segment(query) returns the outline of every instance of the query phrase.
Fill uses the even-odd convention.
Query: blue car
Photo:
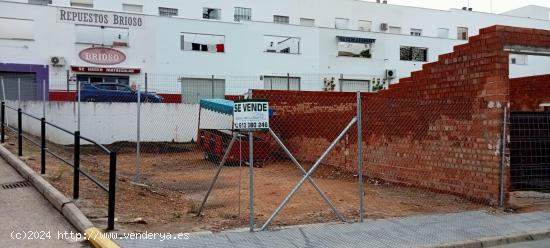
[[[137,102],[138,96],[138,92],[128,86],[123,84],[109,83],[101,83],[97,84],[82,84],[80,91],[80,97],[81,101],[86,102]],[[162,103],[164,99],[160,96],[154,93],[148,92],[147,93],[142,91],[140,94],[141,102]],[[76,101],[78,101],[78,94],[77,97]]]

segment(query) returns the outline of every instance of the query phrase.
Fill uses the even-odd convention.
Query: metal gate
[[[0,96],[2,99],[13,100],[18,100],[20,95],[21,100],[35,100],[40,99],[37,93],[39,89],[37,88],[36,75],[32,73],[18,73],[0,72]]]
[[[296,77],[272,76],[264,76],[264,89],[273,90],[288,90],[299,91],[301,87],[300,86],[300,77]]]
[[[182,102],[185,103],[194,104],[198,103],[202,99],[207,99],[216,98],[223,99],[225,96],[225,79],[207,78],[179,78],[182,85]]]
[[[339,79],[340,89],[341,92],[358,92],[356,91],[365,92],[371,92],[371,82],[370,80],[350,79]]]
[[[550,191],[550,112],[512,112],[510,118],[510,137],[511,167],[510,171],[511,181],[511,191]]]

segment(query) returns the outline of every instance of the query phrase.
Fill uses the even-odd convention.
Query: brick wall
[[[542,103],[550,103],[550,74],[546,75],[542,75],[518,78],[510,79],[510,91],[511,111],[540,111],[544,109],[539,106]],[[550,67],[549,70],[550,73]]]
[[[436,191],[450,193],[491,204],[496,204],[498,200],[501,157],[499,147],[503,122],[503,107],[509,103],[508,53],[503,50],[506,44],[529,46],[550,47],[550,31],[498,26],[494,26],[480,30],[480,35],[469,38],[469,43],[454,47],[454,52],[440,55],[438,61],[423,65],[423,70],[411,73],[411,77],[402,79],[388,90],[362,95],[365,172],[367,176],[395,183],[425,188]],[[271,124],[298,157],[308,161],[314,161],[353,116],[355,107],[355,94],[306,92],[253,91],[254,97],[267,98],[276,112]],[[355,172],[357,153],[353,132],[351,133],[326,162]],[[505,192],[508,192],[509,182],[507,172],[505,178]]]

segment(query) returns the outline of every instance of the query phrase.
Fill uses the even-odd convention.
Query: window
[[[44,5],[52,4],[52,0],[29,0],[28,2],[29,4]]]
[[[422,36],[422,29],[417,29],[411,28],[410,35],[413,36]]]
[[[5,18],[0,17],[0,39],[20,39],[27,40],[25,39],[32,40],[34,37],[34,21],[30,20]]]
[[[93,0],[71,0],[70,2],[70,6],[73,7],[74,7],[93,8]]]
[[[290,90],[299,91],[300,89],[300,77],[278,76],[263,76],[264,85],[264,89],[271,90]]]
[[[407,61],[416,61],[427,62],[427,56],[428,48],[424,48],[408,46],[401,46],[400,51],[400,60]]]
[[[403,33],[401,31],[401,27],[394,26],[390,26],[389,28],[389,32],[393,34],[399,34]]]
[[[131,92],[133,91],[129,86],[123,85],[116,85],[116,88],[118,91]]]
[[[466,27],[458,27],[457,32],[457,39],[462,40],[468,40],[468,28]]]
[[[221,35],[207,34],[183,33],[181,33],[181,50],[186,51],[195,51],[215,53],[225,53],[225,36]]]
[[[274,15],[274,23],[287,24],[289,24],[289,17],[287,16]]]
[[[79,25],[75,25],[76,35],[76,43],[112,46],[122,46],[124,47],[129,45],[129,29],[121,28],[107,27],[95,26]]]
[[[300,54],[300,38],[294,37],[275,36],[271,36],[265,35],[264,38],[264,42],[265,52],[275,53]]]
[[[221,18],[221,9],[211,8],[205,8],[207,7],[203,8],[203,19],[207,19],[220,20]]]
[[[314,19],[304,18],[300,18],[300,25],[305,26],[315,26],[315,21]]]
[[[143,12],[143,5],[127,4],[122,4],[122,10],[126,12],[130,12],[141,13]]]
[[[243,21],[250,21],[251,19],[251,8],[249,8],[235,7],[234,20],[234,21],[238,22]]]
[[[437,34],[439,38],[449,38],[449,29],[447,28],[438,28],[438,32]]]
[[[361,31],[371,31],[372,23],[371,21],[359,20],[358,23],[358,29]]]
[[[349,19],[343,18],[336,18],[335,21],[335,28],[338,29],[349,29]]]
[[[521,54],[510,54],[510,64],[519,65],[527,65],[527,55]]]
[[[193,104],[197,104],[203,99],[224,99],[225,95],[225,79],[215,78],[187,78],[183,77],[177,79],[181,84],[182,99],[183,103]]]
[[[372,57],[371,53],[371,49],[372,45],[375,41],[374,39],[367,38],[351,37],[337,36],[338,42],[338,56],[347,57],[370,58]]]
[[[173,8],[159,7],[159,15],[162,16],[166,16],[170,17],[174,16],[178,16],[178,9]]]

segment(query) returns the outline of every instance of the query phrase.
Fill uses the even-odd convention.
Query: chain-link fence
[[[507,169],[502,144],[507,133],[502,122],[503,106],[492,106],[488,113],[479,106],[487,103],[464,97],[451,97],[447,99],[393,98],[383,92],[376,94],[371,93],[391,86],[383,79],[367,75],[278,73],[247,76],[164,74],[147,73],[137,76],[57,75],[47,85],[30,75],[2,75],[2,98],[10,108],[6,112],[6,122],[13,130],[8,133],[8,148],[18,154],[19,142],[17,108],[28,114],[22,116],[24,159],[37,171],[41,169],[40,144],[41,125],[33,116],[45,119],[56,126],[46,126],[47,149],[55,153],[47,155],[47,179],[69,197],[73,194],[73,170],[65,164],[75,161],[74,136],[55,127],[60,127],[102,144],[118,154],[117,209],[118,224],[130,230],[179,230],[183,231],[218,230],[248,227],[252,221],[256,229],[325,222],[353,222],[368,218],[381,218],[482,209],[503,203],[507,197],[509,176],[512,190],[544,190],[547,179],[544,158],[546,136],[533,139],[522,134],[545,134],[545,124],[531,122],[548,119],[539,114],[517,127],[513,114],[510,135],[511,169]],[[216,102],[232,109],[230,100],[245,99],[268,99],[272,113],[269,131],[253,133],[253,146],[250,150],[250,133],[233,131],[231,111],[217,111],[200,105],[203,99],[230,99]],[[92,175],[101,183],[108,184],[110,155],[83,139],[80,154],[80,170]],[[82,176],[79,206],[92,220],[101,223],[107,219],[106,196],[92,181]],[[249,160],[250,151],[255,155]]]

